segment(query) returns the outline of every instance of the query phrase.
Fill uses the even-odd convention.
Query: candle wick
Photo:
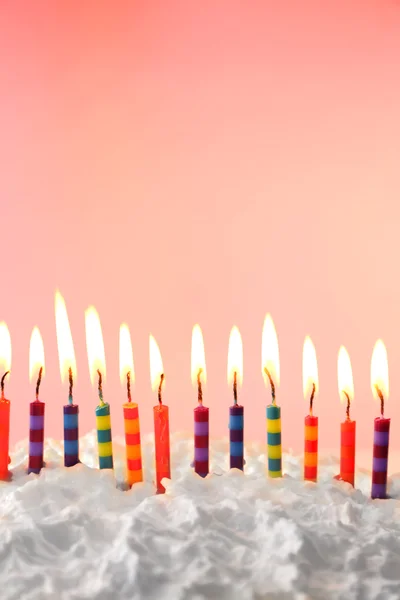
[[[272,405],[275,406],[276,404],[275,393],[275,385],[269,371],[266,367],[264,367],[264,371],[268,378],[270,383],[271,389],[272,401]]]
[[[376,391],[381,403],[381,416],[383,419],[384,413],[384,397],[382,392],[377,384],[375,386]]]
[[[162,386],[164,379],[164,374],[161,374],[160,378],[160,382],[158,390],[158,397],[159,405],[163,404],[162,403]]]
[[[310,416],[313,416],[313,404],[315,392],[316,387],[314,382],[312,385],[312,391],[310,397],[310,407],[309,412]]]
[[[73,403],[73,378],[72,369],[70,366],[68,371],[69,373],[69,396],[68,400],[70,405],[74,404]]]
[[[203,399],[202,391],[201,376],[203,369],[201,368],[199,368],[197,376],[198,392],[198,401],[199,405],[202,405]]]
[[[43,367],[40,367],[37,381],[36,388],[36,401],[39,401],[39,389],[41,382],[42,377]]]
[[[127,392],[128,402],[131,402],[131,373],[129,370],[127,373]]]
[[[6,371],[3,376],[2,376],[0,385],[1,387],[1,399],[4,400],[4,382],[5,378],[10,372],[11,371]]]
[[[349,422],[350,418],[350,398],[347,392],[343,390],[343,394],[345,395],[347,399],[346,414],[346,418]]]
[[[103,406],[104,404],[103,396],[102,381],[102,375],[99,369],[97,370],[98,376],[98,393],[100,402],[100,406]]]
[[[234,405],[237,405],[237,373],[235,370],[234,374],[233,383],[233,389]]]

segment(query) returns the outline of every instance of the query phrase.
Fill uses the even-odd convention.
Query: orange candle
[[[341,423],[341,439],[340,462],[340,472],[339,479],[347,482],[354,486],[355,464],[355,450],[356,428],[356,422],[350,419],[350,406],[354,396],[354,389],[351,363],[349,355],[346,349],[342,346],[339,351],[338,360],[338,384],[340,397],[346,401],[346,417],[345,421]]]
[[[160,352],[157,344],[154,338],[150,335],[150,363],[151,379],[153,390],[158,389],[158,404],[153,408],[155,439],[155,460],[156,482],[157,493],[164,493],[165,489],[161,482],[163,478],[170,479],[170,445],[169,422],[169,408],[162,403],[162,388],[164,381],[164,377],[163,366]]]
[[[318,471],[318,417],[313,415],[313,405],[315,397],[318,391],[318,372],[316,354],[314,346],[310,338],[306,336],[303,349],[303,390],[305,398],[309,398],[309,414],[305,418],[305,435],[304,458],[304,480],[317,481]]]
[[[127,390],[127,402],[123,404],[123,408],[126,450],[126,472],[127,482],[130,487],[134,484],[143,481],[141,446],[139,415],[138,403],[132,402],[131,391],[131,385],[134,381],[135,376],[131,341],[129,329],[125,323],[120,326],[120,349],[119,353],[120,359],[120,372],[121,384],[126,380]]]

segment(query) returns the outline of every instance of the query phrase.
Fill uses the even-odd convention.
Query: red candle
[[[347,350],[342,346],[339,351],[338,360],[338,386],[340,398],[346,400],[346,417],[345,421],[341,423],[341,438],[340,461],[340,473],[338,478],[349,483],[354,486],[355,464],[355,450],[356,428],[356,422],[350,419],[350,406],[354,396],[354,389],[351,362]]]
[[[165,489],[161,482],[163,478],[170,479],[170,445],[169,422],[169,413],[168,406],[163,405],[161,400],[158,405],[153,408],[155,437],[155,451],[156,473],[156,481],[157,493],[164,493]]]
[[[10,416],[10,401],[5,398],[4,393],[4,380],[9,371],[8,371],[2,376],[1,383],[0,412],[0,479],[5,480],[10,479],[10,473],[8,469],[8,466],[10,462],[9,453],[9,438]]]
[[[153,408],[155,439],[155,464],[157,493],[164,493],[165,489],[161,482],[163,478],[170,479],[170,445],[169,422],[169,408],[162,403],[162,388],[164,381],[164,377],[163,366],[160,352],[157,344],[154,338],[150,335],[150,366],[152,386],[154,390],[158,385],[158,404]]]

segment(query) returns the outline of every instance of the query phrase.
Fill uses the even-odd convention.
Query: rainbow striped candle
[[[385,499],[387,495],[388,456],[389,448],[390,418],[385,418],[384,414],[385,402],[389,395],[389,381],[388,362],[386,349],[382,340],[378,340],[375,345],[372,356],[371,363],[371,386],[374,397],[380,402],[380,416],[374,420],[373,457],[372,482],[371,498]]]
[[[230,445],[230,468],[236,468],[244,471],[244,443],[243,445],[244,437],[244,409],[242,405],[234,404],[229,409],[229,423]]]
[[[71,404],[64,405],[63,409],[64,421],[64,464],[67,468],[79,463],[79,442],[78,419],[78,414],[79,410],[77,405],[74,405],[71,401]]]
[[[305,418],[305,437],[304,460],[304,479],[307,480],[316,482],[318,474],[318,417],[307,415]]]
[[[29,439],[29,453],[28,472],[39,474],[43,466],[44,432],[45,403],[37,399],[35,401],[30,403]]]
[[[97,407],[95,412],[96,416],[96,422],[98,446],[99,462],[99,469],[113,469],[113,457],[112,442],[111,427],[110,408],[109,404],[104,402],[101,393],[100,398],[100,403]],[[99,392],[101,387],[101,375],[99,372]]]
[[[142,461],[141,450],[140,425],[139,420],[138,403],[128,402],[123,405],[124,423],[126,447],[127,475],[128,484],[131,486],[136,483],[143,481]]]
[[[305,432],[304,455],[304,479],[316,482],[318,474],[318,417],[313,415],[313,408],[315,397],[318,391],[319,382],[317,361],[315,348],[309,336],[305,338],[303,349],[303,391],[305,399],[309,398],[309,413],[305,418]]]
[[[244,407],[238,404],[238,385],[242,385],[243,375],[243,348],[240,330],[235,326],[231,329],[228,346],[228,353],[227,376],[228,383],[232,383],[233,397],[233,404],[229,409],[229,424],[230,446],[230,468],[237,468],[243,471],[245,462],[244,459]]]
[[[268,473],[269,477],[276,478],[282,476],[281,440],[281,408],[273,404],[267,406],[266,412],[267,426],[267,445],[268,467]]]
[[[266,407],[267,452],[268,472],[269,477],[274,478],[282,477],[282,456],[281,433],[281,411],[280,407],[276,405],[276,386],[279,386],[280,380],[280,369],[279,350],[277,334],[275,328],[271,315],[267,313],[264,323],[262,335],[262,372],[266,386],[270,386],[272,399],[271,404]]]
[[[209,409],[201,404],[194,409],[194,468],[196,473],[202,477],[206,477],[209,472]]]

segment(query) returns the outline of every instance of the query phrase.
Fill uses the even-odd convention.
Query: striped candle
[[[267,445],[268,467],[268,473],[269,477],[276,478],[282,476],[281,442],[281,412],[280,407],[270,403],[266,410],[267,426]]]
[[[78,411],[79,413],[78,405],[70,404],[64,405],[63,409],[64,421],[64,464],[67,468],[79,463],[79,442],[78,419]]]
[[[381,417],[374,419],[373,457],[372,482],[371,498],[385,499],[387,496],[387,482],[388,460],[389,437],[390,423],[390,419]]]
[[[307,415],[305,418],[305,440],[304,463],[304,480],[317,481],[318,469],[318,417]]]
[[[124,423],[126,447],[127,475],[127,481],[130,486],[143,480],[141,449],[140,426],[139,420],[138,403],[128,402],[123,405]]]
[[[229,422],[230,444],[230,468],[236,468],[243,471],[244,467],[244,449],[243,444],[244,422],[244,408],[240,405],[234,404],[229,409]]]
[[[39,474],[43,466],[44,426],[45,403],[40,401],[38,398],[35,401],[30,403],[29,441],[29,453],[28,472]]]
[[[113,469],[113,459],[112,440],[111,429],[110,408],[109,404],[103,402],[98,405],[95,412],[96,416],[96,422],[98,446],[99,462],[99,469]]]
[[[202,477],[206,477],[209,472],[209,409],[201,404],[194,409],[194,468],[196,473]]]

